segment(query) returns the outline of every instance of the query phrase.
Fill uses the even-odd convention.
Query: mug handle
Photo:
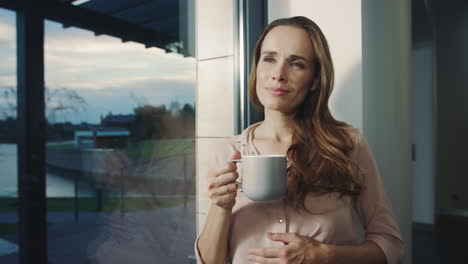
[[[237,181],[233,182],[239,187],[241,192],[243,191],[242,188],[242,183],[241,183]],[[228,162],[242,162],[242,159],[231,159],[233,160],[228,160]]]

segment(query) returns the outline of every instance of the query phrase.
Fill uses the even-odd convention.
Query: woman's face
[[[311,88],[313,73],[313,53],[311,41],[309,35],[303,29],[290,26],[277,26],[270,31],[265,37],[261,49],[261,53],[256,72],[256,91],[259,99],[265,109],[277,111],[287,114],[293,113],[297,107],[301,104]]]

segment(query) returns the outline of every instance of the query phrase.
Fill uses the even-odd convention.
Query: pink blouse
[[[266,236],[265,232],[295,232],[300,235],[309,237],[323,243],[339,245],[357,245],[366,240],[372,241],[380,247],[386,256],[388,264],[401,263],[404,251],[404,245],[400,231],[385,193],[375,161],[367,143],[360,133],[356,131],[353,136],[355,140],[355,147],[350,158],[364,171],[364,188],[359,197],[353,201],[349,196],[340,197],[335,193],[320,195],[309,193],[305,199],[305,206],[309,212],[294,209],[280,200],[265,202],[257,202],[250,200],[239,190],[233,210],[230,230],[229,251],[230,258],[233,264],[250,263],[247,259],[249,248],[270,247],[281,245],[281,242],[270,241]],[[252,140],[253,130],[261,123],[257,123],[244,130],[242,134],[233,137],[220,147],[215,156],[213,167],[223,166],[234,150],[240,151],[242,155],[260,155]],[[198,238],[195,244],[195,252],[198,263],[203,263],[197,248]],[[238,162],[238,171],[240,181],[242,177],[241,164]]]

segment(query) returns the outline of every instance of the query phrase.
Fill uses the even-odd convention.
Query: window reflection
[[[130,42],[123,43],[118,39],[104,35],[95,37],[93,33],[75,28],[64,29],[57,23],[46,21],[45,47],[47,142],[46,146],[49,259],[52,263],[72,258],[81,263],[92,261],[98,263],[161,263],[187,263],[193,254],[193,243],[195,236],[195,169],[194,165],[195,93],[195,59]]]
[[[16,30],[15,13],[4,9],[0,9],[0,56],[2,59],[0,62],[0,169],[0,263],[18,263],[18,221],[16,212],[18,208],[17,165],[16,121],[17,117],[16,108]]]

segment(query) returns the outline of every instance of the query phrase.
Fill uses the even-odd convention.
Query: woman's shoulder
[[[214,149],[217,156],[225,156],[234,151],[238,151],[240,148],[240,135],[237,135],[226,138],[219,139],[218,142],[214,144]]]
[[[211,166],[220,166],[222,163],[227,161],[233,152],[238,151],[240,146],[239,135],[235,135],[227,138],[215,139],[214,140],[214,141],[208,149],[211,151],[211,156],[212,158],[211,163],[212,161]]]
[[[363,136],[360,130],[357,128],[350,126],[346,128],[347,136],[348,134],[350,141],[351,139],[352,144],[354,147],[355,150],[363,139]]]
[[[231,136],[227,138],[226,138],[220,142],[219,147],[222,149],[235,150],[239,151],[240,149],[241,144],[242,140],[242,134],[238,134],[238,135]]]
[[[350,156],[352,160],[353,160],[358,163],[365,161],[368,161],[369,159],[373,159],[373,155],[370,147],[367,141],[367,140],[360,130],[359,130],[355,128],[350,128],[349,131],[349,135],[353,143],[353,149]]]
[[[351,157],[353,160],[357,159],[361,148],[362,148],[362,145],[365,141],[364,137],[362,133],[359,129],[350,126],[347,130],[348,134],[349,137],[352,143],[352,146]]]
[[[216,149],[219,154],[219,155],[226,156],[230,155],[233,151],[238,151],[242,153],[245,151],[243,150],[249,149],[250,140],[248,139],[251,137],[251,133],[252,129],[253,129],[261,123],[257,123],[252,125],[251,125],[242,131],[242,133],[226,138],[220,141],[217,145]]]

